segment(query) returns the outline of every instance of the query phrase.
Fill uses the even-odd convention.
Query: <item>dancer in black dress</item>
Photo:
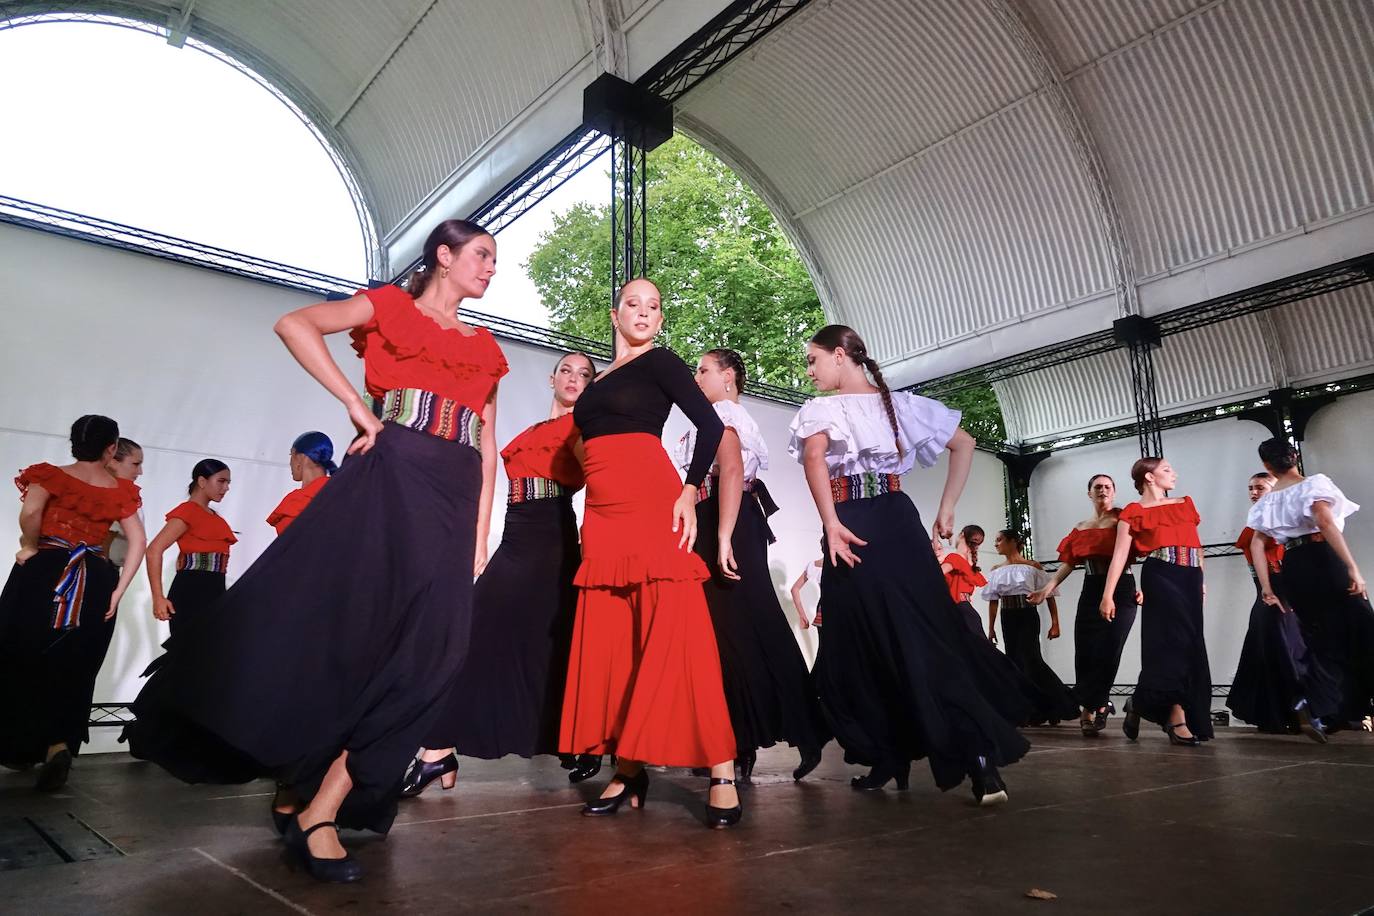
[[[1123,508],[1119,515],[1115,546],[1099,610],[1109,622],[1116,616],[1115,593],[1131,553],[1145,557],[1141,576],[1142,606],[1141,670],[1135,692],[1125,707],[1123,731],[1131,741],[1137,739],[1141,717],[1160,725],[1173,745],[1196,746],[1214,736],[1211,715],[1211,679],[1203,626],[1203,553],[1197,530],[1200,519],[1190,497],[1168,497],[1177,482],[1177,474],[1166,459],[1151,456],[1137,460],[1132,467],[1132,479],[1142,499]]]
[[[480,570],[496,470],[494,430],[497,383],[508,367],[491,332],[465,324],[457,309],[463,300],[482,296],[495,270],[496,241],[472,222],[441,222],[425,242],[422,265],[404,290],[390,285],[294,311],[278,321],[276,331],[302,366],[345,406],[360,435],[348,451],[353,454],[300,518],[272,543],[201,622],[178,633],[133,707],[138,721],[126,730],[133,755],[153,760],[188,782],[235,782],[273,775],[305,803],[297,814],[273,810],[293,853],[319,881],[357,881],[362,870],[339,842],[335,825],[387,832],[394,818],[401,778],[449,692],[466,653],[473,577]],[[331,357],[323,335],[350,330],[364,367],[371,406],[360,397]]]
[[[218,459],[206,458],[194,465],[188,491],[188,499],[166,514],[166,524],[148,545],[146,558],[147,574],[156,620],[169,621],[172,633],[204,616],[226,590],[226,579],[231,549],[237,538],[226,521],[209,504],[222,502],[232,483],[229,468]],[[163,554],[174,542],[179,549],[174,580],[165,597],[162,588]]]
[[[1095,737],[1105,729],[1109,714],[1115,710],[1110,698],[1125,644],[1136,619],[1139,598],[1134,578],[1129,571],[1122,573],[1116,587],[1114,616],[1109,621],[1100,614],[1100,604],[1106,581],[1106,573],[1114,551],[1119,510],[1113,507],[1116,493],[1114,480],[1107,474],[1095,474],[1088,482],[1088,496],[1094,507],[1093,516],[1080,522],[1060,543],[1058,549],[1060,565],[1049,585],[1032,593],[1027,600],[1037,604],[1062,583],[1080,563],[1084,569],[1084,580],[1077,606],[1074,627],[1075,653],[1075,699],[1081,708],[1080,729],[1084,737]]]
[[[1255,531],[1247,525],[1235,542],[1249,565],[1256,592],[1240,657],[1226,703],[1238,719],[1254,725],[1262,732],[1283,733],[1297,730],[1299,726],[1298,708],[1302,694],[1302,683],[1307,674],[1306,651],[1299,620],[1289,607],[1268,605],[1263,599],[1263,592],[1250,550]],[[1281,567],[1285,546],[1271,539],[1264,546],[1264,564],[1274,594],[1282,595]],[[1277,479],[1266,470],[1250,476],[1247,491],[1252,505],[1273,489]],[[1320,735],[1315,728],[1308,734]]]
[[[86,740],[94,682],[106,653],[118,603],[137,571],[146,541],[139,514],[140,490],[131,480],[113,475],[107,468],[115,454],[119,430],[114,420],[90,414],[77,420],[71,428],[72,463],[60,467],[45,463],[29,466],[15,480],[23,500],[19,515],[20,547],[0,598],[0,695],[7,699],[4,727],[0,729],[0,764],[20,770],[42,763],[35,788],[53,792],[66,784],[73,758]],[[128,542],[127,563],[119,572],[103,555],[111,524],[118,521]]]
[[[1030,602],[1027,596],[1032,592],[1043,591],[1048,605],[1051,624],[1047,636],[1051,641],[1061,636],[1055,592],[1049,585],[1052,577],[1036,562],[1023,556],[1025,540],[1019,533],[1004,529],[998,532],[993,547],[1006,561],[989,571],[982,595],[988,602],[988,639],[996,643],[996,619],[1001,611],[1004,651],[1035,688],[1030,696],[1034,706],[1032,716],[1023,724],[1036,725],[1046,723],[1053,725],[1078,716],[1079,706],[1068,688],[1044,659],[1040,647],[1040,617],[1037,605]]]
[[[1343,535],[1345,519],[1359,509],[1324,473],[1304,477],[1297,467],[1297,452],[1286,439],[1274,438],[1259,445],[1259,458],[1276,479],[1276,486],[1251,507],[1247,523],[1256,533],[1249,549],[1266,605],[1282,608],[1285,598],[1299,620],[1307,649],[1307,670],[1302,682],[1304,699],[1296,711],[1304,733],[1322,743],[1327,732],[1352,727],[1374,713],[1374,611],[1369,603],[1366,583]],[[1284,544],[1282,591],[1278,591],[1265,562],[1265,552],[1271,541]]]
[[[997,768],[1018,761],[1030,746],[1002,714],[999,688],[983,679],[984,663],[975,655],[964,623],[959,619],[930,545],[932,537],[952,537],[954,508],[971,467],[975,441],[959,427],[960,413],[930,399],[887,389],[878,366],[852,328],[831,324],[814,335],[807,350],[808,375],[819,390],[837,393],[807,402],[792,421],[789,451],[802,464],[823,525],[827,556],[821,584],[826,625],[815,670],[821,701],[848,762],[870,765],[870,773],[851,782],[856,789],[877,790],[895,778],[899,788],[906,788],[911,759],[928,758],[937,786],[949,790],[971,775],[974,798],[983,805],[1005,801],[1008,795]],[[930,468],[947,449],[950,454],[949,472],[932,532],[924,531],[919,512],[901,491],[901,476],[918,463]]]
[[[756,423],[739,400],[746,378],[746,367],[737,351],[717,348],[700,357],[695,379],[725,426],[716,461],[698,491],[696,549],[712,575],[703,585],[719,649],[726,697],[737,743],[741,783],[750,783],[757,750],[785,741],[800,751],[800,760],[792,775],[800,781],[820,763],[822,747],[829,737],[812,678],[776,595],[768,567],[768,546],[774,539],[767,523],[768,509],[777,510],[758,474],[768,468],[768,448]],[[696,435],[690,431],[680,441],[676,457],[680,468],[690,468]]]
[[[580,434],[573,422],[572,408],[596,372],[590,357],[578,352],[563,355],[549,379],[555,393],[548,418],[519,433],[501,452],[508,481],[508,498],[502,541],[474,587],[472,635],[468,658],[446,700],[446,709],[431,727],[423,748],[406,775],[401,794],[415,797],[437,778],[445,790],[456,785],[457,754],[491,760],[511,754],[527,757],[556,753],[576,597],[573,581],[581,557],[572,498],[585,482],[575,449]],[[601,769],[599,754],[576,759],[570,781],[587,779]]]

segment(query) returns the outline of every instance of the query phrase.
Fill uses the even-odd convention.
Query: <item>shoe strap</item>
[[[302,837],[307,838],[314,832],[320,829],[328,827],[337,829],[337,824],[333,821],[325,821],[316,824],[309,828],[302,830]],[[297,818],[297,824],[299,827],[299,819]]]
[[[723,785],[734,785],[736,784],[734,779],[726,778],[712,777],[709,781],[710,786]]]

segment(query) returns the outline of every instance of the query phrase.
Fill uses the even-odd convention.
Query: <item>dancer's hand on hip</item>
[[[359,435],[347,449],[347,454],[365,454],[374,446],[377,435],[383,428],[383,423],[360,400],[354,404],[350,405],[348,412],[350,420],[358,431]]]
[[[29,559],[36,555],[39,550],[35,547],[26,547],[20,549],[15,556],[15,561],[17,565],[23,565]]]

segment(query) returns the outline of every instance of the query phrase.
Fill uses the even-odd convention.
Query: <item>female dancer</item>
[[[1135,692],[1126,705],[1123,731],[1132,742],[1137,739],[1141,717],[1160,725],[1173,745],[1196,746],[1214,736],[1211,715],[1211,680],[1203,627],[1203,553],[1197,530],[1200,518],[1189,496],[1170,498],[1167,493],[1176,486],[1177,474],[1163,457],[1146,457],[1135,461],[1130,475],[1142,499],[1127,506],[1119,513],[1115,546],[1099,606],[1102,617],[1111,622],[1117,613],[1114,596],[1130,555],[1144,556],[1140,588],[1145,598],[1142,608],[1141,670]]]
[[[626,800],[642,808],[649,784],[644,762],[683,767],[711,766],[707,821],[713,827],[733,826],[742,816],[733,778],[735,742],[722,686],[719,657],[701,584],[709,576],[705,566],[691,550],[696,534],[695,496],[709,469],[723,433],[723,424],[693,381],[691,371],[670,350],[653,346],[663,320],[659,290],[644,278],[625,284],[612,311],[616,358],[575,404],[574,417],[585,444],[586,497],[581,563],[574,580],[579,592],[560,736],[560,751],[577,754],[618,754],[617,772],[599,799],[584,806],[584,816],[613,815]],[[685,484],[678,477],[659,437],[672,405],[680,407],[699,432]]]
[[[1040,618],[1037,605],[1030,602],[1027,596],[1035,590],[1045,590],[1051,622],[1047,637],[1052,640],[1060,636],[1057,602],[1053,589],[1049,587],[1051,576],[1035,561],[1024,557],[1024,536],[1004,528],[995,537],[994,548],[1006,561],[992,569],[981,595],[989,601],[988,622],[988,639],[996,643],[995,623],[1001,610],[1005,653],[1030,681],[1035,690],[1031,695],[1034,711],[1026,724],[1057,723],[1078,716],[1079,707],[1071,692],[1043,658],[1039,642]]]
[[[708,351],[697,364],[696,381],[725,426],[715,465],[700,487],[696,509],[697,535],[695,549],[712,573],[704,587],[719,650],[725,693],[737,744],[742,783],[750,782],[758,748],[770,747],[780,739],[799,749],[801,759],[792,776],[799,781],[821,762],[821,750],[829,736],[809,670],[775,593],[768,567],[767,547],[774,539],[767,523],[765,506],[777,510],[757,474],[768,467],[768,451],[759,427],[739,401],[747,370],[738,352],[721,348]],[[695,436],[690,431],[679,444],[677,462],[684,471],[691,467]]]
[[[797,579],[790,588],[790,594],[798,617],[799,627],[804,630],[814,626],[819,627],[822,623],[822,617],[819,604],[814,612],[809,613],[801,598],[801,591],[808,582],[816,582],[818,587],[824,561],[823,557],[807,564]]]
[[[1060,565],[1048,586],[1032,593],[1026,600],[1038,604],[1069,577],[1079,563],[1086,573],[1078,602],[1074,626],[1076,683],[1074,690],[1076,701],[1081,708],[1080,729],[1084,737],[1095,737],[1105,729],[1109,713],[1115,711],[1109,697],[1118,671],[1123,648],[1136,619],[1139,600],[1134,578],[1128,570],[1119,579],[1114,596],[1116,610],[1113,619],[1105,619],[1099,611],[1108,568],[1115,545],[1119,511],[1114,505],[1116,491],[1114,481],[1108,474],[1095,474],[1088,481],[1088,496],[1093,506],[1093,516],[1078,523],[1058,546]]]
[[[1290,609],[1274,608],[1263,601],[1263,592],[1250,550],[1255,531],[1245,526],[1234,545],[1244,554],[1255,583],[1256,594],[1241,654],[1226,704],[1240,720],[1253,724],[1262,732],[1285,733],[1299,727],[1298,707],[1306,674],[1306,647],[1301,634],[1301,624]],[[1285,547],[1270,538],[1264,545],[1264,564],[1273,592],[1282,593],[1280,571]],[[1247,491],[1252,505],[1272,490],[1277,480],[1267,470],[1250,476]],[[1325,739],[1319,729],[1309,725],[1308,734],[1319,740]]]
[[[119,437],[113,459],[106,465],[106,469],[117,478],[135,482],[143,475],[143,450],[139,444],[130,439]],[[128,555],[128,539],[117,521],[111,527],[104,545],[106,557],[117,569],[122,570]]]
[[[167,513],[165,526],[147,547],[146,565],[155,619],[169,622],[173,634],[193,620],[199,620],[224,593],[231,546],[238,541],[229,524],[209,506],[222,500],[230,488],[231,476],[228,467],[218,459],[206,458],[194,465],[188,491],[189,499]],[[173,584],[165,596],[162,588],[163,554],[175,542],[179,550]]]
[[[184,630],[134,704],[137,722],[127,730],[134,756],[150,758],[187,781],[235,782],[273,774],[306,803],[296,815],[281,817],[290,849],[319,881],[357,881],[362,869],[340,844],[335,825],[387,832],[394,817],[401,776],[446,697],[466,651],[472,582],[482,563],[496,469],[496,449],[486,430],[494,429],[497,384],[508,368],[491,332],[465,324],[457,309],[464,299],[482,297],[495,270],[496,241],[472,222],[452,220],[441,223],[424,242],[422,265],[404,290],[390,285],[296,310],[279,320],[275,330],[301,365],[345,406],[359,433],[350,459],[286,533],[272,543],[200,625]],[[351,329],[355,349],[364,360],[367,390],[382,418],[359,396],[332,358],[322,336]]]
[[[1306,644],[1308,669],[1302,685],[1305,701],[1298,704],[1297,716],[1305,734],[1322,743],[1327,731],[1348,727],[1374,713],[1374,613],[1369,602],[1366,584],[1343,535],[1344,520],[1358,509],[1325,474],[1304,477],[1297,468],[1297,452],[1285,438],[1273,438],[1259,445],[1259,458],[1277,480],[1273,490],[1252,505],[1247,522],[1256,534],[1249,548],[1265,604],[1284,609],[1264,556],[1271,542],[1284,544],[1282,592],[1299,620]]]
[[[0,763],[19,770],[41,762],[36,789],[53,792],[65,785],[74,757],[86,739],[94,681],[105,656],[117,607],[142,558],[146,537],[138,514],[139,488],[130,480],[114,476],[107,468],[114,456],[119,431],[114,420],[90,414],[73,423],[70,440],[74,462],[60,467],[41,462],[24,469],[15,481],[21,493],[20,548],[0,598],[0,695],[9,699],[4,728],[0,728]],[[103,544],[114,521],[119,521],[128,541],[128,562],[120,573],[104,557]]]
[[[301,434],[293,443],[290,452],[290,469],[293,481],[301,483],[300,487],[287,494],[265,521],[280,535],[289,527],[319,493],[337,468],[332,459],[334,450],[333,443],[326,434],[315,430]]]
[[[821,581],[826,625],[815,670],[822,703],[850,762],[870,765],[870,773],[851,782],[856,789],[878,790],[893,778],[905,789],[912,758],[928,757],[937,786],[949,790],[971,775],[974,798],[983,805],[1006,801],[1006,791],[997,769],[1021,758],[1030,746],[999,711],[994,687],[986,688],[965,627],[956,614],[918,512],[901,490],[901,476],[917,463],[933,467],[942,451],[950,451],[950,468],[933,530],[934,537],[952,536],[954,507],[966,481],[975,441],[958,426],[960,414],[931,399],[889,391],[858,334],[846,326],[829,325],[813,335],[807,350],[808,374],[818,390],[838,393],[806,402],[792,423],[789,452],[802,463],[823,524],[827,560]]]
[[[977,552],[985,538],[985,531],[978,525],[966,525],[960,532],[952,549],[946,549],[938,538],[931,543],[937,558],[941,565],[951,597],[961,614],[979,638],[983,638],[982,620],[970,600],[974,592],[988,583],[977,563]]]
[[[501,453],[510,487],[502,541],[474,588],[472,629],[468,659],[448,695],[445,712],[431,726],[422,750],[406,775],[401,794],[415,797],[437,777],[445,790],[456,784],[457,749],[468,756],[494,760],[513,753],[527,758],[540,754],[556,754],[576,595],[572,582],[581,559],[572,496],[585,482],[575,451],[579,433],[573,423],[572,408],[596,372],[590,357],[575,351],[562,356],[549,379],[555,393],[548,418],[517,435]],[[600,770],[599,755],[577,760],[569,778],[576,783]]]

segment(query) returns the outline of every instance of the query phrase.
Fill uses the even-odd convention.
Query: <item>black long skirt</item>
[[[174,612],[169,622],[170,631],[173,636],[203,618],[226,591],[226,573],[189,569],[177,571],[166,596],[173,607]]]
[[[474,587],[472,627],[468,657],[446,699],[444,711],[430,728],[422,745],[432,748],[454,747],[462,755],[494,760],[511,753],[528,758],[540,754],[556,754],[577,595],[572,580],[580,561],[578,533],[570,496],[518,503],[507,508],[501,543]]]
[[[338,816],[340,826],[388,831],[405,768],[438,714],[465,656],[469,634],[480,459],[474,448],[387,423],[369,453],[349,459],[299,518],[278,538],[196,625],[179,632],[133,706],[138,721],[125,730],[133,756],[153,760],[186,782],[241,782],[269,775],[290,786],[307,801],[317,792],[329,765],[345,750],[353,787]]]
[[[1142,566],[1141,587],[1145,600],[1142,608],[1141,671],[1132,700],[1134,710],[1148,720],[1164,726],[1170,721],[1172,707],[1177,704],[1183,709],[1188,730],[1199,739],[1210,739],[1214,735],[1211,714],[1211,678],[1203,627],[1203,571],[1196,567],[1186,567],[1148,557]]]
[[[768,529],[763,511],[756,496],[745,492],[732,538],[732,546],[740,581],[727,580],[719,571],[718,544],[719,503],[716,494],[697,504],[697,535],[695,549],[705,562],[712,576],[703,585],[719,651],[725,695],[740,756],[782,741],[807,750],[818,750],[831,738],[820,705],[814,681],[778,599],[768,567]]]
[[[996,697],[1001,685],[987,674],[989,669],[971,647],[969,629],[956,611],[918,512],[905,494],[894,493],[836,504],[840,522],[869,545],[856,549],[863,562],[853,567],[825,562],[821,585],[826,620],[815,671],[822,705],[849,762],[871,765],[927,758],[937,785],[944,790],[958,786],[978,756],[1002,767],[1021,759],[1030,745],[1006,719],[999,704],[1019,704],[1019,697]]]
[[[1005,653],[1032,684],[1034,689],[1030,697],[1034,709],[1026,724],[1056,723],[1078,718],[1079,706],[1072,693],[1043,658],[1040,645],[1041,618],[1037,606],[1003,608],[1000,613]]]
[[[1358,721],[1374,713],[1374,613],[1368,600],[1348,593],[1348,572],[1333,549],[1326,542],[1313,542],[1286,550],[1283,562],[1283,591],[1296,613],[1308,651],[1306,675],[1301,682],[1311,713],[1338,727]]]
[[[50,745],[65,744],[74,756],[87,737],[95,680],[107,652],[115,621],[103,619],[119,577],[116,568],[102,557],[87,554],[85,594],[78,627],[60,631],[52,627],[54,589],[69,561],[66,550],[42,549],[22,565],[15,564],[0,596],[0,697],[4,697],[4,717],[0,732],[0,763],[20,767],[42,762]]]
[[[1121,576],[1114,592],[1115,616],[1110,622],[1102,618],[1100,608],[1106,581],[1106,575],[1085,575],[1077,606],[1074,628],[1075,648],[1075,679],[1074,696],[1079,706],[1090,711],[1106,708],[1110,700],[1110,691],[1116,679],[1123,650],[1137,617],[1135,577],[1128,573]]]
[[[1249,622],[1240,657],[1226,704],[1238,719],[1257,726],[1261,731],[1284,733],[1294,730],[1298,724],[1294,709],[1303,694],[1302,685],[1307,676],[1306,647],[1297,616],[1261,601],[1259,584],[1256,580],[1256,598],[1250,611]],[[1270,581],[1276,594],[1284,595],[1281,574],[1270,571]]]

